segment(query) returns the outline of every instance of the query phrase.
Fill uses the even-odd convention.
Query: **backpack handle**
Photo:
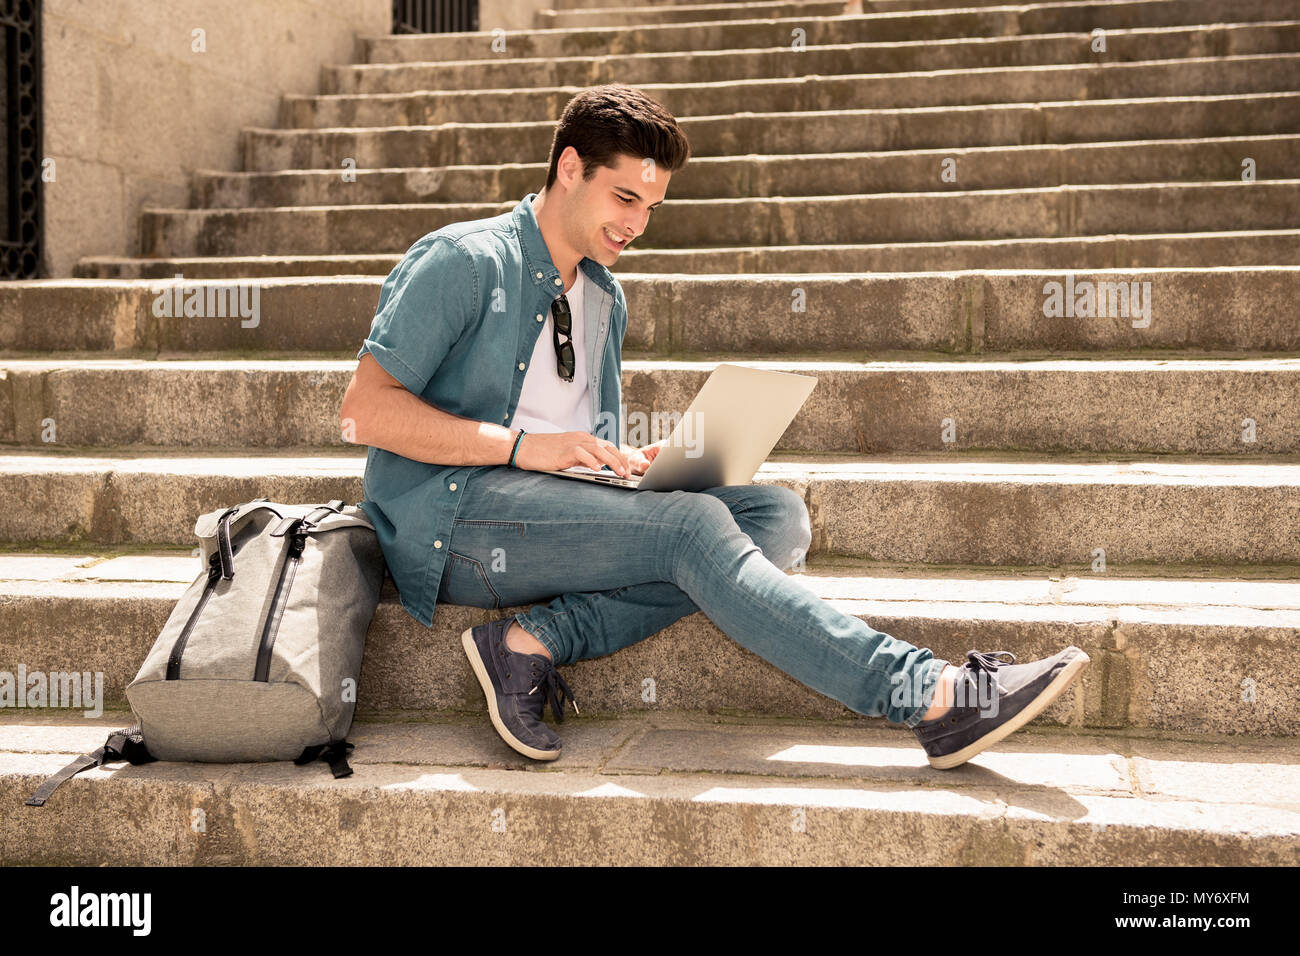
[[[318,506],[302,518],[285,517],[271,532],[272,536],[282,536],[292,530],[297,534],[305,535],[311,531],[319,520],[331,514],[341,514],[344,504],[342,500],[336,499],[325,505]]]
[[[339,499],[335,499],[324,505],[318,507],[308,514],[302,520],[304,525],[314,525],[318,521],[332,513],[340,513],[344,505],[343,501]],[[321,512],[325,512],[322,514],[317,514]]]
[[[225,511],[218,520],[217,538],[219,559],[222,579],[231,580],[234,574],[233,561],[233,547],[231,542],[230,527],[232,519],[241,506],[232,506]]]

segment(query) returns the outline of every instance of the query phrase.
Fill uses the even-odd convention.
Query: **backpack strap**
[[[294,762],[297,765],[305,765],[319,758],[327,760],[334,778],[340,778],[350,776],[353,772],[346,759],[347,752],[354,749],[354,745],[346,740],[338,740],[327,744],[308,746]]]
[[[148,763],[157,760],[148,751],[144,743],[140,725],[112,732],[103,746],[89,754],[84,754],[47,779],[25,804],[31,806],[43,806],[52,793],[64,782],[73,776],[91,767],[126,760],[135,765]]]

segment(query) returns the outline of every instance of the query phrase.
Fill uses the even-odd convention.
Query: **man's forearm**
[[[387,388],[382,400],[363,423],[354,421],[353,435],[347,436],[348,419],[344,417],[345,436],[356,443],[378,447],[413,460],[444,465],[487,465],[508,463],[518,433],[501,425],[479,421],[449,413],[430,404],[403,388]]]

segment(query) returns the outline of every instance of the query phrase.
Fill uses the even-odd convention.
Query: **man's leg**
[[[546,625],[563,632],[571,656],[554,662],[559,665],[606,656],[658,632],[700,609],[687,595],[671,582],[649,582],[603,591],[583,592],[571,591],[514,616],[509,646],[514,650],[532,653],[552,653],[532,636],[532,631]],[[797,494],[781,486],[739,485],[712,488],[700,493],[715,495],[726,503],[737,525],[779,569],[788,569],[805,555],[811,539],[807,510]],[[499,540],[501,526],[490,520],[469,518],[463,502],[459,533],[454,534],[450,549],[455,553],[459,546],[482,553]],[[448,575],[444,577],[440,600],[447,600]]]
[[[622,586],[611,591],[569,592],[558,596],[546,605],[538,605],[514,616],[528,641],[513,649],[537,652],[545,645],[530,646],[533,631],[547,629],[558,636],[556,642],[569,648],[569,656],[555,664],[606,656],[657,633],[700,608],[676,585],[666,581]],[[797,493],[780,486],[756,485],[719,486],[700,492],[717,497],[726,504],[738,528],[752,540],[766,558],[783,571],[791,567],[805,555],[811,539],[807,510]]]
[[[698,608],[729,637],[814,689],[861,713],[912,726],[921,721],[944,663],[927,650],[890,637],[837,610],[765,557],[753,538],[740,528],[724,497],[744,492],[634,492],[497,466],[477,471],[467,483],[449,550],[449,567],[457,570],[447,596],[454,601],[480,580],[498,607],[551,600],[519,616],[522,624],[547,648],[556,664],[598,655],[640,639]],[[908,694],[890,693],[902,684]]]

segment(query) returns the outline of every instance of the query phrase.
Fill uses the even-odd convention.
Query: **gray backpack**
[[[113,733],[104,747],[82,757],[47,780],[27,804],[40,806],[60,783],[84,769],[119,759],[142,764],[154,760],[217,762],[287,760],[303,765],[323,756],[337,778],[351,773],[346,756],[365,639],[383,584],[385,567],[377,536],[363,510],[336,500],[324,505],[279,504],[264,498],[201,516],[195,526],[206,571],[195,580],[173,610],[126,695],[139,725]]]

